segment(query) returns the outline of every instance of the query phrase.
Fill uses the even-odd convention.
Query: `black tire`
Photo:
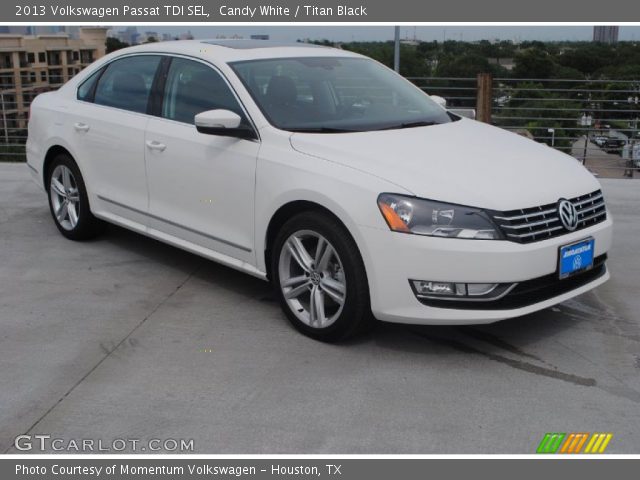
[[[287,318],[297,330],[314,339],[326,342],[336,342],[345,340],[369,328],[373,319],[371,312],[368,283],[365,268],[357,245],[342,223],[332,216],[324,212],[308,211],[296,215],[286,222],[277,234],[271,249],[271,278],[275,293]],[[347,285],[341,312],[336,312],[336,319],[327,327],[311,326],[301,320],[287,303],[280,278],[280,260],[285,243],[294,233],[304,231],[316,233],[325,238],[336,252],[344,274],[340,279]]]
[[[105,223],[98,219],[91,213],[85,184],[79,169],[74,160],[67,154],[61,153],[54,158],[49,165],[46,172],[46,179],[45,183],[48,196],[50,211],[55,224],[62,235],[71,240],[78,241],[92,239],[104,231]],[[65,167],[71,170],[73,183],[77,189],[77,223],[71,227],[68,223],[65,227],[55,214],[53,196],[51,192],[52,178],[54,173],[59,166]]]

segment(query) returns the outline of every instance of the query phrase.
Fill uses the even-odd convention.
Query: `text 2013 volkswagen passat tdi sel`
[[[187,41],[150,44],[118,51],[97,61],[55,92],[39,95],[32,104],[27,149],[29,169],[48,194],[52,218],[63,235],[76,241],[95,235],[106,220],[272,282],[290,323],[307,335],[326,341],[339,340],[358,331],[373,317],[384,321],[421,324],[487,323],[540,310],[592,289],[609,279],[604,260],[611,245],[612,224],[597,180],[575,159],[515,134],[452,114],[402,77],[369,58],[336,49],[246,41],[218,42]]]

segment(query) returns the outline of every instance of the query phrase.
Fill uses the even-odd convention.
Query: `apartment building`
[[[619,36],[619,26],[594,26],[593,31],[593,41],[603,43],[610,44],[614,44],[618,42]]]
[[[30,103],[37,94],[57,88],[95,60],[105,54],[107,27],[81,27],[75,39],[66,34],[22,35],[8,33],[0,34],[0,142],[3,136],[7,137],[9,132],[26,128]]]

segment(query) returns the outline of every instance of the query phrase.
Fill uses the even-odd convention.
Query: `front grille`
[[[506,239],[520,243],[529,243],[562,235],[569,232],[561,223],[558,212],[557,203],[553,203],[536,207],[502,212],[492,212],[492,218],[500,228]],[[578,224],[576,230],[580,230],[601,222],[606,219],[606,210],[603,195],[599,189],[591,193],[569,199],[576,209],[578,216]]]
[[[518,283],[506,296],[494,301],[446,301],[448,300],[417,298],[421,303],[434,307],[454,309],[477,310],[497,310],[514,309],[529,306],[558,296],[581,287],[603,276],[606,272],[606,263],[607,255],[603,254],[595,258],[592,269],[581,272],[564,279],[560,279],[557,271],[551,274]]]

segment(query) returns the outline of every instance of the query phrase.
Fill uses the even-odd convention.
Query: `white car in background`
[[[337,341],[357,332],[372,319],[415,324],[467,324],[492,322],[544,309],[596,287],[610,278],[605,265],[613,228],[597,180],[575,159],[509,132],[451,114],[402,77],[371,59],[341,50],[300,44],[284,45],[250,41],[185,41],[149,44],[121,50],[100,59],[55,92],[39,95],[32,104],[27,147],[28,165],[36,181],[47,191],[54,222],[65,237],[78,241],[96,235],[105,220],[272,282],[288,320],[303,333],[324,341]]]

